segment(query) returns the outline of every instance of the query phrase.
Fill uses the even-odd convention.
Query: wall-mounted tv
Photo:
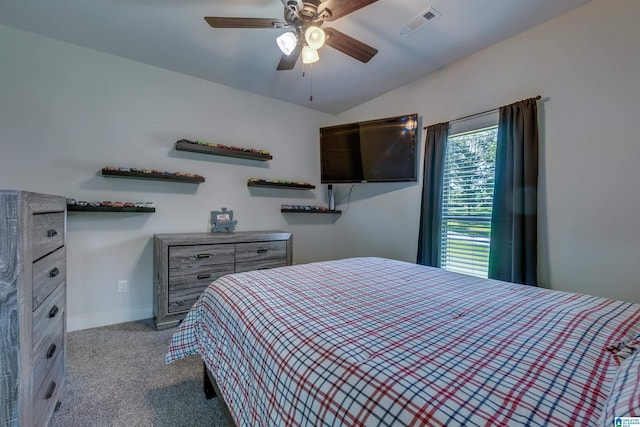
[[[418,119],[417,114],[406,115],[320,128],[321,183],[391,182],[417,181],[417,160],[418,156],[416,143]]]

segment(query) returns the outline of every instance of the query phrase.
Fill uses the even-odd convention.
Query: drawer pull
[[[197,258],[208,258],[212,255],[208,253],[201,253],[197,255]]]
[[[258,250],[257,251],[258,254],[263,254],[268,252],[268,249],[260,249]]]
[[[55,304],[50,310],[48,314],[49,319],[50,318],[54,318],[57,314],[59,310],[59,309]]]
[[[57,276],[60,272],[60,270],[56,267],[49,272],[49,277],[52,278]]]
[[[55,229],[51,229],[47,231],[47,236],[48,238],[52,238],[58,235],[57,231]]]
[[[46,394],[45,395],[45,400],[52,398],[56,387],[56,384],[53,380],[50,384]]]
[[[199,279],[206,279],[211,277],[211,274],[200,274],[196,277]]]
[[[48,359],[52,358],[56,351],[56,346],[53,342],[48,349],[46,354],[46,358]]]

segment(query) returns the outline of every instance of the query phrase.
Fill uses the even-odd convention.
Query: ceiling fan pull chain
[[[310,96],[309,101],[312,102],[313,102],[313,81],[312,64],[310,67]]]
[[[310,81],[310,94],[309,101],[313,103],[313,81],[312,64],[309,64],[310,72],[309,71]],[[302,77],[306,77],[306,64],[302,63]]]

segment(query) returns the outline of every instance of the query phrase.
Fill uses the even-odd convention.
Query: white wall
[[[544,96],[539,106],[541,172],[539,182],[539,281],[545,287],[640,302],[640,280],[637,275],[640,252],[640,96],[640,28],[637,24],[640,2],[633,0],[598,0],[485,50],[431,75],[360,106],[331,121],[338,123],[413,112],[421,114],[424,125],[446,121],[538,95]],[[338,222],[336,232],[351,237],[341,252],[387,255],[415,262],[420,186],[377,186],[357,185],[349,212]],[[348,189],[341,186],[338,191],[343,194]]]
[[[154,201],[157,207],[155,214],[78,213],[68,214],[68,325],[71,330],[152,317],[152,234],[160,233],[207,231],[210,211],[226,207],[233,210],[238,223],[237,230],[281,229],[293,232],[294,263],[314,260],[317,255],[329,257],[331,239],[324,230],[330,227],[331,219],[317,216],[301,218],[280,214],[280,205],[286,203],[308,204],[325,203],[323,190],[284,190],[247,188],[246,181],[251,177],[308,181],[319,184],[319,166],[317,140],[319,123],[327,117],[317,112],[160,69],[9,28],[0,25],[0,188],[17,189],[56,194],[81,200]],[[174,151],[173,146],[181,137],[270,150],[275,158],[264,162]],[[190,172],[202,174],[207,180],[201,185],[167,182],[104,178],[98,172],[107,165]],[[117,280],[129,280],[129,293],[117,293]]]

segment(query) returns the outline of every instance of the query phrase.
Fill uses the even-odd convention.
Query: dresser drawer
[[[206,287],[212,282],[218,278],[234,272],[234,245],[221,245],[205,245],[173,246],[169,247],[169,273],[168,296],[168,313],[175,313],[188,311]]]
[[[187,274],[182,270],[179,275],[170,273],[168,295],[168,309],[169,313],[174,313],[188,311],[208,285],[218,278],[228,274],[234,273],[234,268],[233,264],[220,264],[209,266],[205,268],[201,267],[195,268]]]
[[[210,265],[227,264],[233,265],[234,261],[234,245],[203,245],[173,246],[169,247],[169,272],[190,271],[195,268],[205,268]]]
[[[239,272],[284,266],[287,265],[287,246],[285,241],[269,241],[263,242],[240,243],[236,244],[236,266],[235,271]]]
[[[63,317],[66,305],[65,284],[61,283],[51,294],[49,298],[42,304],[38,308],[33,314],[33,321],[32,325],[33,333],[33,348],[35,349],[44,344],[50,334],[53,324],[57,323],[59,319]]]
[[[51,254],[37,261],[33,264],[32,277],[32,285],[33,289],[32,300],[32,309],[35,310],[42,304],[47,297],[61,282],[65,280],[66,274],[66,254],[65,247],[61,247]]]
[[[33,348],[32,357],[34,369],[33,370],[33,389],[38,389],[46,374],[51,367],[58,354],[63,351],[64,345],[65,289],[65,284],[63,283],[57,287],[47,299],[33,314]]]
[[[54,410],[57,403],[61,398],[61,394],[64,378],[64,356],[62,352],[56,356],[52,366],[44,379],[40,388],[34,388],[35,391],[33,397],[33,426],[45,426]]]
[[[58,248],[64,245],[65,227],[65,216],[64,212],[54,212],[56,213],[36,214],[33,215],[32,248],[32,259],[36,260]]]

